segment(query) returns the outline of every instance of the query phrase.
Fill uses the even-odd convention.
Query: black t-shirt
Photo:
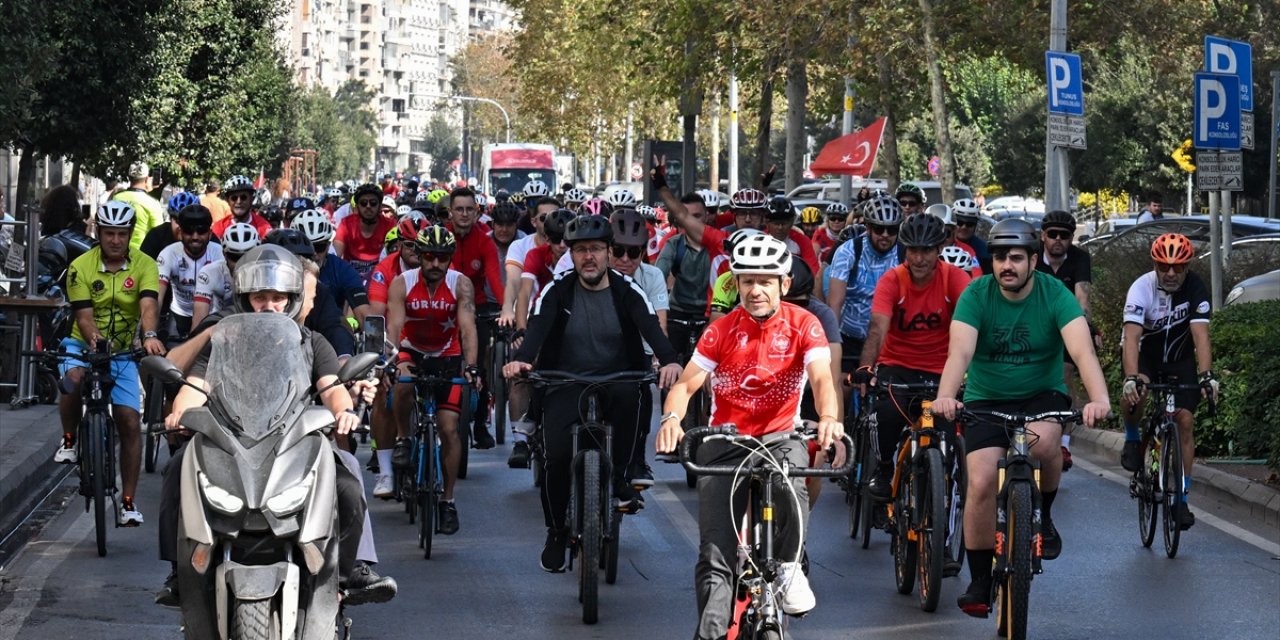
[[[339,366],[337,354],[329,342],[321,335],[302,327],[304,337],[310,334],[310,342],[312,350],[312,364],[311,381],[314,386],[323,377],[331,375],[336,376],[339,371]],[[212,345],[211,341],[206,343],[189,372],[190,376],[202,378],[206,375]],[[192,332],[193,336],[209,328],[231,313],[214,313],[207,318]]]
[[[172,229],[172,224],[168,223],[164,223],[148,231],[143,240],[140,246],[141,251],[155,260],[163,249],[177,241]]]
[[[1036,265],[1037,270],[1053,276],[1062,281],[1072,295],[1076,293],[1075,287],[1078,282],[1091,282],[1091,259],[1088,252],[1076,246],[1069,246],[1063,263],[1056,272],[1047,261],[1047,256],[1043,257]]]

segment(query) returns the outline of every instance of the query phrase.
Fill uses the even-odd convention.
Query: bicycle
[[[1157,395],[1150,414],[1143,420],[1142,457],[1143,462],[1133,474],[1130,484],[1130,496],[1138,501],[1140,535],[1143,546],[1149,548],[1154,541],[1157,519],[1163,506],[1162,527],[1166,557],[1175,558],[1178,550],[1181,530],[1178,520],[1178,509],[1182,508],[1185,491],[1183,456],[1179,432],[1174,416],[1178,410],[1175,404],[1176,393],[1180,391],[1201,391],[1200,384],[1178,384],[1176,376],[1166,376],[1163,383],[1150,383],[1143,385]],[[1215,410],[1211,403],[1210,412]]]
[[[144,443],[143,466],[146,473],[154,473],[157,466],[159,454],[159,443],[163,438],[168,443],[168,438],[173,436],[166,431],[164,424],[165,415],[164,408],[166,397],[166,384],[158,378],[148,376],[145,387],[144,402],[142,419],[143,430],[142,435]]]
[[[1049,420],[1080,423],[1080,411],[1050,411],[1032,415],[1012,414],[993,411],[962,409],[957,421],[968,424],[993,419],[1004,426],[1009,435],[1010,444],[1005,457],[999,461],[996,503],[996,533],[993,578],[998,635],[1015,640],[1026,640],[1031,581],[1034,575],[1042,573],[1042,546],[1041,495],[1039,485],[1039,462],[1031,458],[1030,450],[1037,437],[1026,429],[1027,424]]]
[[[397,499],[404,502],[410,525],[417,523],[419,527],[418,545],[424,551],[424,559],[431,559],[433,536],[439,531],[436,519],[439,502],[444,490],[444,474],[441,459],[436,418],[435,390],[456,384],[467,385],[466,379],[460,377],[448,378],[433,376],[414,375],[397,377],[399,383],[413,384],[415,396],[410,415],[410,422],[414,427],[414,433],[410,441],[410,456],[409,471],[393,469]],[[461,445],[465,451],[466,444],[459,433]]]
[[[592,625],[598,621],[598,592],[599,570],[604,569],[606,584],[616,583],[620,532],[623,511],[613,508],[612,458],[613,436],[612,425],[602,420],[599,393],[604,386],[621,383],[636,384],[642,388],[658,380],[656,373],[626,371],[600,376],[586,376],[564,371],[542,370],[524,372],[524,377],[538,387],[573,385],[585,385],[586,409],[579,422],[573,425],[573,452],[568,521],[570,525],[570,570],[574,557],[578,559],[579,583],[579,599],[583,608],[582,622]]]
[[[487,347],[488,365],[486,372],[485,381],[490,394],[494,420],[494,432],[495,442],[499,445],[504,444],[509,417],[507,411],[508,388],[506,380],[502,373],[502,368],[508,361],[511,342],[519,336],[519,332],[512,327],[498,325],[497,320],[501,311],[477,312],[477,322],[486,322],[491,324],[490,337]]]
[[[847,425],[846,432],[850,434],[853,446],[848,454],[853,464],[849,475],[842,477],[837,480],[845,495],[845,502],[848,509],[849,536],[853,539],[861,539],[861,547],[866,550],[869,545],[872,520],[872,499],[869,494],[869,482],[875,463],[871,442],[873,434],[870,418],[872,411],[859,409],[873,405],[873,397],[860,398],[855,391],[851,396],[849,416],[855,416],[853,425]]]
[[[681,426],[686,432],[707,423],[709,418],[710,400],[706,388],[700,388],[690,395],[687,412]],[[696,350],[697,343],[702,333],[710,322],[708,318],[683,319],[669,316],[668,321],[678,324],[688,329],[689,340],[683,363],[687,364],[688,360]],[[696,488],[696,475],[686,469],[686,483],[689,488]]]
[[[749,492],[747,504],[740,523],[734,522],[738,531],[738,569],[735,573],[735,599],[726,640],[782,640],[786,637],[781,614],[782,589],[775,585],[783,559],[774,557],[775,503],[773,493],[775,481],[781,479],[785,484],[792,477],[822,477],[835,478],[848,475],[854,466],[852,455],[840,468],[808,468],[792,467],[787,459],[778,460],[766,446],[783,438],[807,440],[816,438],[815,434],[803,434],[793,431],[759,438],[738,433],[734,425],[697,427],[685,433],[679,447],[679,460],[688,471],[698,475],[734,477],[734,491],[745,485]],[[748,451],[748,457],[739,464],[703,466],[695,462],[692,452],[695,445],[712,441],[723,441]],[[849,451],[853,451],[853,442],[847,434],[842,437]]]
[[[117,497],[116,425],[111,413],[111,390],[115,383],[111,373],[111,363],[122,356],[138,359],[143,353],[134,349],[118,352],[111,352],[108,340],[97,341],[94,352],[76,354],[63,351],[24,351],[21,355],[50,360],[75,360],[87,365],[81,378],[80,386],[84,412],[79,424],[76,442],[78,461],[77,469],[80,480],[79,494],[85,497],[85,512],[94,511],[95,539],[98,557],[106,557],[107,515],[107,498],[112,502],[112,515],[120,512]],[[120,527],[119,520],[112,516],[115,529]]]

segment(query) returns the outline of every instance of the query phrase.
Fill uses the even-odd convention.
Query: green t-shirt
[[[121,270],[110,272],[105,270],[100,247],[95,246],[70,264],[68,271],[68,298],[73,310],[92,308],[96,326],[103,336],[112,341],[112,351],[120,351],[129,347],[137,329],[140,316],[140,301],[142,297],[156,297],[159,286],[157,262],[139,251],[131,250]],[[78,324],[72,323],[72,335],[76,340],[85,341]]]
[[[135,211],[135,221],[130,243],[130,250],[139,250],[142,242],[148,232],[159,225],[168,223],[168,212],[164,205],[142,190],[126,189],[116,194],[112,199],[130,204]]]
[[[991,274],[975,279],[958,300],[952,320],[974,327],[979,332],[974,357],[969,367],[964,396],[965,401],[1026,399],[1050,390],[1067,393],[1062,374],[1064,344],[1060,332],[1063,327],[1083,313],[1076,299],[1058,279],[1042,272],[1033,272],[1034,282],[1031,293],[1021,301],[1010,301],[1003,296],[998,282]]]
[[[721,313],[727,313],[738,305],[739,299],[736,278],[731,271],[726,271],[717,278],[713,288],[711,306],[712,310]]]

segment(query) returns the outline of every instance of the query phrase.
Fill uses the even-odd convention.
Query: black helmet
[[[199,204],[193,204],[183,207],[178,213],[177,220],[179,227],[185,231],[193,229],[202,228],[207,231],[213,222],[210,210],[204,206]]]
[[[588,216],[578,216],[568,222],[565,229],[565,241],[570,244],[580,241],[599,240],[608,243],[612,240],[612,232],[608,217],[590,215]]]
[[[999,222],[993,226],[990,232],[987,244],[989,249],[1006,248],[1023,248],[1029,252],[1036,252],[1038,248],[1038,234],[1032,224],[1025,220],[1014,218],[1009,218]]]
[[[510,193],[505,189],[498,189],[494,196],[495,202],[500,204],[505,203],[510,201]]]
[[[787,197],[778,195],[769,199],[765,215],[766,220],[771,221],[787,221],[794,222],[796,213],[794,207]]]
[[[233,276],[234,305],[238,312],[253,312],[249,295],[261,291],[278,291],[289,296],[289,303],[283,313],[296,320],[302,311],[304,293],[304,270],[298,258],[283,247],[268,244],[256,247],[247,252],[237,263]]]
[[[1051,211],[1044,215],[1041,222],[1041,229],[1046,230],[1050,228],[1061,228],[1073,233],[1076,229],[1077,224],[1075,218],[1069,212],[1060,210]]]
[[[566,230],[569,222],[575,218],[576,214],[566,209],[559,209],[549,214],[543,222],[543,230],[545,234],[551,242],[557,243],[565,237]]]
[[[508,202],[502,202],[495,206],[491,214],[492,221],[497,224],[512,224],[517,222],[521,212],[516,206]]]
[[[645,246],[648,241],[648,227],[643,217],[636,210],[625,208],[616,210],[610,218],[610,225],[612,229],[613,243],[626,246]]]
[[[294,255],[309,258],[315,257],[315,250],[313,244],[300,230],[291,228],[278,228],[270,231],[263,240],[264,244],[282,247]]]
[[[312,199],[304,197],[296,197],[287,201],[284,207],[287,214],[294,214],[317,207]]]
[[[281,224],[284,219],[283,213],[278,205],[272,204],[267,204],[260,207],[258,210],[259,215],[271,225],[274,226]]]
[[[415,247],[420,254],[432,253],[437,254],[453,254],[456,250],[456,240],[453,234],[445,227],[438,225],[426,225],[419,230],[415,239]]]
[[[381,188],[377,184],[369,183],[365,183],[356,188],[352,198],[353,202],[353,205],[359,201],[363,195],[373,195],[377,197],[380,206],[381,200],[384,194]]]
[[[934,215],[924,214],[917,214],[909,217],[904,221],[900,228],[898,240],[901,245],[905,247],[930,248],[942,245],[947,240],[947,232],[942,219]]]
[[[789,289],[784,298],[789,299],[797,299],[801,300],[806,299],[812,294],[815,285],[813,272],[809,265],[803,260],[793,260],[792,262],[790,274],[792,281]]]

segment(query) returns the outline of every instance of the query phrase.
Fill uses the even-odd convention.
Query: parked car
[[[799,200],[814,200],[841,201],[840,194],[840,179],[828,179],[801,185],[792,190],[787,196],[794,201]],[[864,185],[873,190],[878,189],[884,190],[888,188],[887,180],[879,179],[862,179],[856,178],[851,181],[851,188],[850,199],[856,198],[858,192]]]
[[[1018,196],[1004,196],[993,199],[985,205],[985,212],[998,220],[1003,219],[999,213],[1009,211],[1015,211],[1038,214],[1041,216],[1047,211],[1044,202],[1037,199]]]
[[[1277,299],[1280,299],[1280,268],[1272,271],[1243,280],[1229,291],[1224,300],[1226,305]]]
[[[614,193],[621,190],[629,190],[638,202],[642,201],[644,194],[644,185],[640,182],[618,182],[607,185],[598,193],[600,198],[607,199]]]

